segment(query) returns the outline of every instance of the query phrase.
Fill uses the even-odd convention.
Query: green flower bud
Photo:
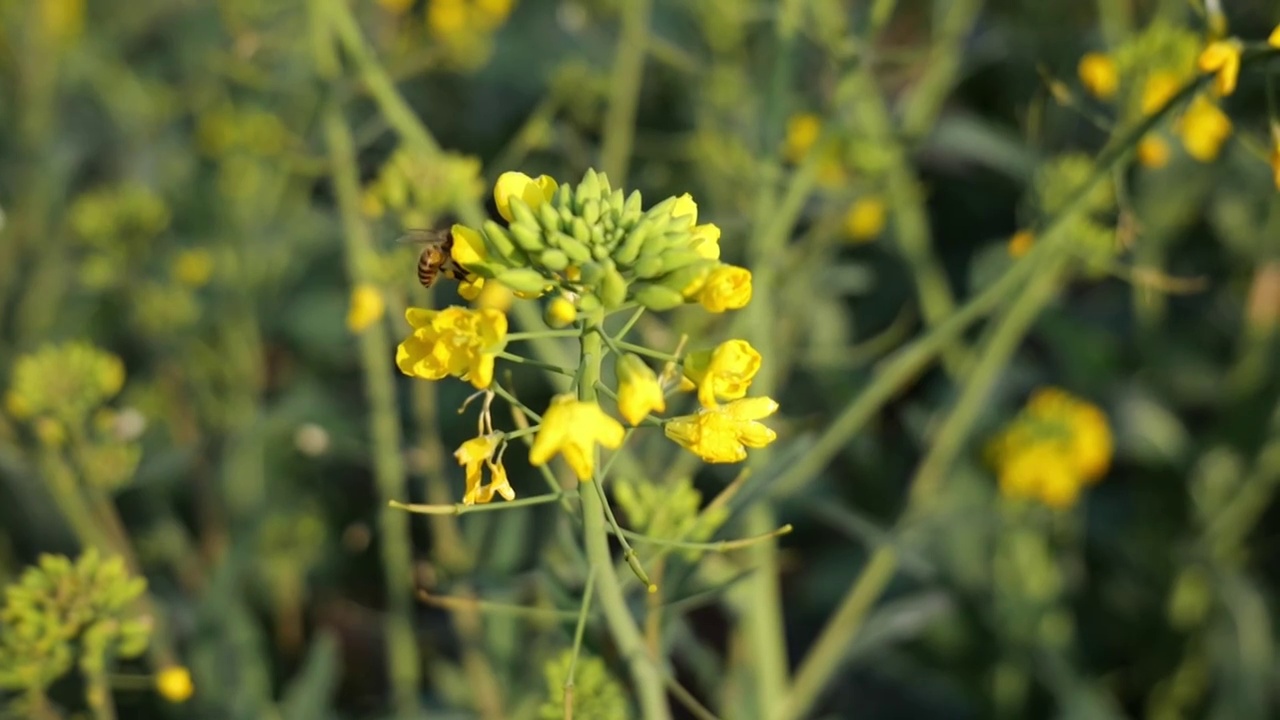
[[[613,217],[622,215],[625,206],[626,196],[622,189],[618,188],[613,190],[607,199],[607,203],[609,212],[605,213],[605,217],[612,219]]]
[[[692,263],[660,277],[657,282],[664,286],[680,292],[686,298],[690,297],[700,289],[705,283],[712,270],[719,265],[719,261],[702,259],[697,262]]]
[[[610,243],[604,227],[599,224],[591,226],[591,240],[594,245],[605,248],[606,256],[610,251],[613,243]]]
[[[657,255],[651,255],[640,259],[633,267],[633,272],[636,277],[644,279],[652,279],[661,275],[664,269],[662,257]]]
[[[513,220],[510,224],[513,227],[517,225],[525,226],[531,229],[538,227],[538,217],[530,207],[520,198],[516,196],[512,196],[508,201]]]
[[[569,258],[565,252],[561,250],[552,248],[548,248],[538,256],[540,264],[547,269],[552,271],[559,272],[565,270],[569,264]]]
[[[550,283],[540,272],[531,268],[517,268],[499,272],[496,279],[514,291],[528,293],[539,293],[545,290]]]
[[[591,287],[597,287],[603,279],[606,269],[600,262],[588,261],[581,264],[580,269],[581,282],[586,286]]]
[[[565,252],[570,259],[575,263],[580,263],[588,261],[592,256],[592,251],[590,247],[574,238],[561,234],[558,238],[558,247]]]
[[[635,283],[633,287],[633,298],[642,305],[651,310],[660,312],[670,310],[684,304],[685,300],[681,293],[671,288],[662,285],[646,283]]]
[[[626,301],[627,287],[627,282],[615,268],[609,268],[605,273],[599,287],[599,292],[602,303],[606,309],[613,309],[622,305]]]
[[[550,203],[546,203],[539,206],[537,210],[538,221],[545,234],[549,235],[560,231],[561,222],[559,212]]]
[[[652,232],[654,227],[651,223],[642,222],[631,229],[629,233],[618,245],[614,251],[612,256],[616,262],[623,266],[628,266],[635,262],[641,249]]]
[[[513,264],[524,265],[528,263],[528,256],[520,250],[502,226],[491,220],[486,220],[482,226],[483,230],[482,236],[488,249],[491,254],[509,261]]]
[[[688,249],[671,249],[661,255],[662,269],[662,273],[668,273],[705,259],[695,251]]]
[[[643,214],[642,197],[640,191],[633,191],[627,198],[622,208],[618,223],[625,229],[631,229],[641,218]]]
[[[579,242],[586,244],[591,244],[591,229],[583,218],[579,217],[573,217],[571,225],[571,234],[573,238]]]
[[[605,261],[606,259],[610,259],[610,252],[608,247],[602,244],[592,245],[591,251],[593,258],[599,261]]]
[[[584,221],[588,225],[594,225],[601,220],[601,202],[597,199],[589,199],[583,203],[580,220]]]
[[[600,177],[594,170],[589,168],[584,175],[582,180],[578,185],[576,195],[578,200],[583,203],[590,199],[598,200],[601,196],[601,190]]]
[[[669,220],[676,204],[677,198],[673,197],[668,197],[656,205],[651,208],[645,213],[645,217],[657,220]]]
[[[566,184],[563,184],[558,187],[556,192],[552,198],[551,204],[558,208],[567,208],[572,207],[575,201],[575,196],[573,188]]]
[[[571,232],[573,222],[576,217],[572,208],[568,207],[562,207],[558,209],[558,214],[560,219],[559,228],[565,231]]]
[[[521,223],[517,224],[513,223],[508,229],[514,242],[527,252],[536,252],[544,248],[546,244],[540,228],[530,210],[529,215],[532,220],[531,224]],[[515,208],[515,202],[511,206]]]
[[[580,296],[577,302],[577,306],[580,311],[586,313],[593,312],[601,307],[601,301],[595,294],[588,293]]]

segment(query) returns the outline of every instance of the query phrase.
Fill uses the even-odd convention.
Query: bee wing
[[[427,229],[410,229],[396,239],[396,244],[413,244],[422,245],[443,240],[443,231]]]

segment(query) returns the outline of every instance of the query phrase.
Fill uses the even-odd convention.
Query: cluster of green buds
[[[474,200],[482,194],[481,163],[476,157],[452,153],[443,153],[427,156],[402,147],[395,151],[381,167],[375,177],[364,187],[361,200],[362,212],[369,218],[379,218],[389,213],[396,215],[404,228],[424,228],[433,225],[436,219],[449,209]]]
[[[694,487],[690,478],[684,477],[666,486],[634,481],[627,478],[618,478],[614,484],[615,500],[632,526],[649,537],[675,541],[705,542],[729,519],[728,507],[722,503],[715,503],[702,510],[702,494]],[[690,561],[700,556],[701,552],[685,550],[683,554]]]
[[[1114,215],[1116,205],[1114,184],[1104,181],[1096,184],[1082,200],[1080,213],[1073,215],[1067,232],[1072,236],[1072,251],[1080,261],[1082,271],[1086,276],[1095,277],[1103,276],[1113,269],[1114,260],[1120,249],[1116,233]],[[1087,154],[1071,153],[1053,158],[1037,171],[1028,201],[1037,217],[1053,217],[1066,210],[1081,187],[1091,181],[1095,168],[1094,161]],[[1011,255],[1019,256],[1027,251],[1035,240],[1028,231],[1023,231],[1014,236],[1009,245]]]
[[[454,255],[465,268],[483,278],[493,278],[520,294],[538,296],[557,289],[581,312],[617,309],[630,302],[658,312],[696,301],[713,313],[743,307],[751,297],[750,274],[746,269],[719,262],[719,229],[713,224],[697,225],[697,206],[689,195],[668,198],[645,211],[640,193],[612,188],[606,176],[589,169],[577,186],[559,185],[547,175],[534,179],[519,173],[505,173],[494,190],[499,212],[508,222],[506,227],[492,220],[475,230],[455,225],[455,246],[462,243],[464,256]]]
[[[601,659],[593,656],[577,657],[570,651],[565,651],[558,657],[547,663],[544,670],[548,696],[539,711],[539,720],[560,720],[567,716],[586,718],[608,718],[612,720],[626,720],[632,716],[630,705],[623,687]],[[565,686],[572,679],[572,706],[566,709],[565,696]]]
[[[29,698],[41,695],[46,688],[77,665],[90,679],[103,677],[109,663],[116,658],[132,658],[141,655],[150,641],[152,619],[133,610],[133,603],[145,590],[145,579],[130,576],[121,557],[103,557],[91,548],[74,561],[61,555],[42,555],[36,566],[27,569],[15,583],[5,588],[0,618],[0,688],[23,693]],[[88,702],[95,706],[97,700],[91,695]],[[99,684],[90,683],[91,694]]]

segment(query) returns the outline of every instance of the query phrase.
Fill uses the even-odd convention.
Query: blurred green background
[[[706,542],[794,530],[744,548],[639,555],[662,589],[649,599],[617,556],[629,602],[666,677],[674,718],[1263,718],[1278,712],[1276,483],[1280,482],[1280,221],[1276,55],[1265,43],[1280,17],[1272,0],[217,0],[0,0],[0,533],[0,586],[16,586],[44,552],[76,559],[89,547],[124,564],[45,567],[51,605],[26,607],[12,591],[0,613],[0,697],[15,718],[558,718],[587,572],[576,537],[581,522],[560,503],[430,518],[388,508],[386,502],[460,503],[463,476],[451,453],[472,434],[471,386],[450,377],[435,384],[394,371],[404,308],[464,304],[452,282],[421,289],[402,232],[494,215],[493,181],[509,169],[575,183],[591,167],[653,202],[691,192],[701,221],[720,226],[722,258],[753,270],[756,296],[741,316],[651,312],[635,328],[645,343],[670,351],[683,334],[699,347],[746,336],[766,359],[758,387],[780,403],[776,442],[747,465],[703,465],[657,436],[636,448],[629,495],[607,485],[624,527],[662,506],[686,520],[729,486],[724,524],[702,538],[649,522],[648,535]],[[1054,504],[1016,484],[1048,478],[1062,455],[1033,459],[1020,477],[990,445],[1003,428],[1035,426],[1023,403],[1044,386],[1061,387],[1104,416],[1106,472]],[[589,613],[575,670],[573,718],[643,717],[624,657],[603,621]],[[1196,68],[1205,43],[1227,36],[1245,47],[1238,87],[1224,98]],[[509,311],[513,330],[539,330],[542,305],[491,286],[471,304]],[[519,367],[510,386],[530,408],[544,408],[560,380]],[[518,497],[544,491],[519,447],[507,459]],[[359,184],[359,207],[341,207],[351,166]],[[350,136],[349,150],[325,129],[334,117]],[[1173,89],[1147,106],[1161,70]],[[55,640],[26,652],[33,626]]]

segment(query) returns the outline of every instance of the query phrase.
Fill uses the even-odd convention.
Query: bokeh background
[[[609,485],[623,524],[660,537],[706,542],[793,530],[741,548],[705,548],[640,558],[663,573],[655,601],[629,577],[628,597],[667,673],[675,718],[1254,718],[1276,714],[1277,484],[1280,480],[1280,207],[1274,158],[1278,61],[1264,43],[1280,17],[1270,0],[517,0],[0,0],[0,586],[50,589],[51,604],[32,606],[11,590],[0,613],[0,697],[14,718],[563,718],[566,669],[586,577],[571,504],[424,517],[387,507],[388,500],[446,505],[461,501],[463,477],[451,454],[475,427],[469,384],[406,378],[393,365],[405,308],[471,304],[509,311],[514,330],[539,330],[542,305],[494,286],[467,302],[450,282],[422,291],[402,232],[495,214],[492,183],[509,169],[575,183],[589,167],[654,201],[691,192],[701,221],[720,226],[722,257],[754,271],[755,306],[740,318],[681,312],[646,315],[635,331],[654,348],[747,336],[766,358],[764,391],[779,401],[778,440],[744,466],[703,465],[659,437],[638,446],[627,484]],[[626,665],[603,622],[588,618],[575,669],[573,718],[640,718]],[[1204,47],[1227,36],[1246,47],[1238,88],[1224,96],[1196,71]],[[558,380],[522,367],[512,385],[529,407],[545,407]],[[691,539],[688,521],[728,487],[734,496],[713,531]],[[507,462],[520,498],[545,489],[515,450]],[[92,547],[78,574],[52,561],[22,581],[43,553],[78,559]],[[1069,271],[1045,260],[1053,250],[1072,258]],[[359,199],[342,193],[354,170]]]

